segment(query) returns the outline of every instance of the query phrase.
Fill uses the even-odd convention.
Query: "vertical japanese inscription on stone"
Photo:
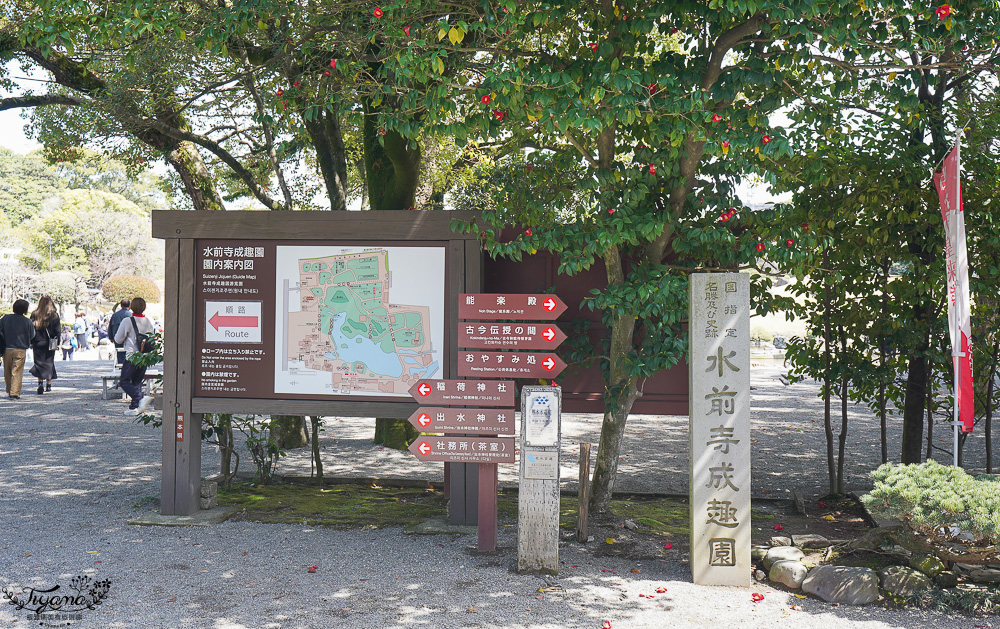
[[[690,391],[689,437],[690,441],[691,563],[694,583],[708,585],[748,586],[750,582],[750,443],[749,276],[740,273],[708,274],[690,275],[689,347]]]

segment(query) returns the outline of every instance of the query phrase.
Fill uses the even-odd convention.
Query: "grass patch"
[[[240,483],[229,490],[219,488],[218,497],[220,506],[242,507],[230,518],[271,523],[289,523],[344,528],[406,526],[446,514],[446,502],[441,492],[427,489],[347,485],[327,487],[298,485],[275,485],[251,487]]]

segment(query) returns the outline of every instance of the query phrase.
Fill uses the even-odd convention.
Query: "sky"
[[[23,128],[25,121],[20,117],[21,109],[9,110],[0,112],[0,145],[1,145],[17,153],[24,154],[41,147],[38,143],[29,139],[25,136]]]

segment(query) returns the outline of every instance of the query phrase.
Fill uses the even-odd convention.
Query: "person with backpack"
[[[115,360],[116,366],[124,363],[125,357],[125,351],[123,346],[114,341],[119,327],[122,321],[130,317],[132,313],[130,309],[130,299],[122,299],[120,303],[120,309],[114,312],[111,316],[107,330],[109,339],[114,343],[116,350],[116,356]]]
[[[24,367],[27,349],[31,344],[35,336],[35,327],[26,315],[29,307],[29,302],[23,299],[18,299],[13,304],[13,314],[5,315],[0,321],[0,335],[3,345],[3,362],[6,391],[11,400],[16,400],[20,397]]]
[[[126,357],[121,369],[119,381],[119,386],[131,399],[129,408],[123,413],[127,416],[135,416],[145,411],[153,401],[152,396],[143,396],[143,385],[146,368],[133,364],[130,359],[134,353],[148,351],[149,336],[153,334],[154,328],[152,324],[144,315],[146,304],[142,297],[136,297],[131,300],[132,316],[122,320],[116,332],[114,341],[123,345],[125,349]]]

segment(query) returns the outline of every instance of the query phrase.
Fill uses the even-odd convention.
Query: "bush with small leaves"
[[[973,477],[960,468],[941,465],[933,460],[924,463],[908,465],[884,464],[871,473],[875,488],[861,500],[873,517],[899,520],[909,529],[926,537],[931,544],[958,544],[990,547],[1000,544],[1000,482],[990,477]]]
[[[154,281],[148,278],[134,275],[117,275],[108,278],[102,286],[102,295],[109,301],[115,302],[125,299],[131,299],[135,297],[141,297],[148,303],[158,303],[161,298],[160,291]]]

